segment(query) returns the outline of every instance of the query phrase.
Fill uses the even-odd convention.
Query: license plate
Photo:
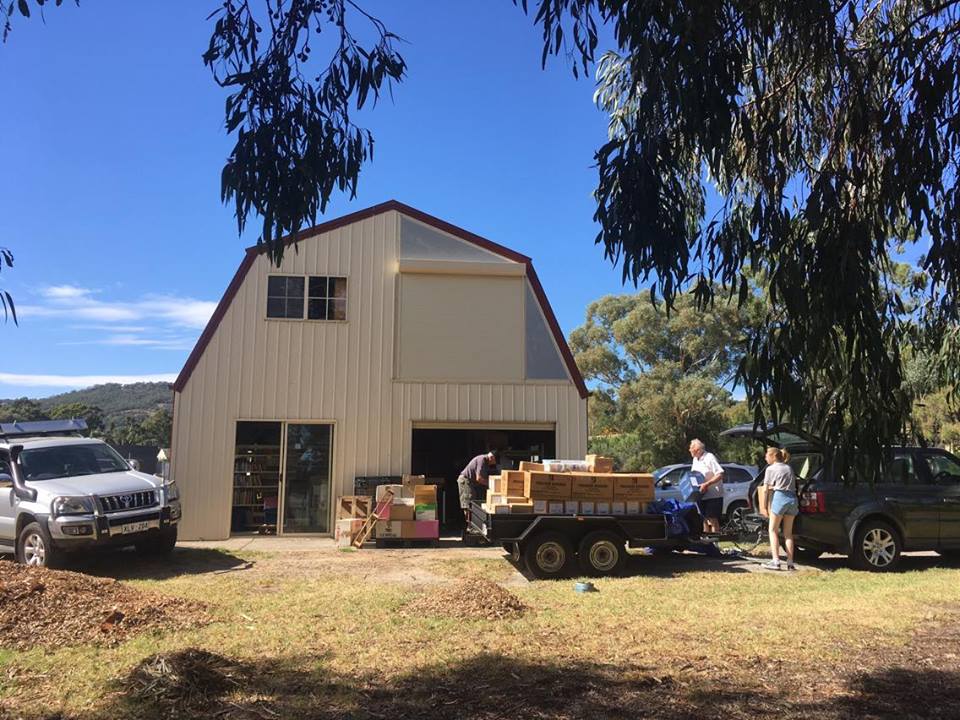
[[[139,521],[141,522],[128,523],[113,527],[111,530],[111,534],[128,534],[142,532],[148,530],[151,525],[150,521]]]

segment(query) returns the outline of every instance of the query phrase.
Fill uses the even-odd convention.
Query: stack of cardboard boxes
[[[402,485],[382,485],[377,487],[376,500],[378,506],[388,487],[394,493],[393,500],[376,524],[375,535],[376,539],[437,540],[439,536],[439,522],[437,516],[437,501],[436,486],[425,484],[424,476],[403,475]]]
[[[519,469],[503,471],[500,476],[491,476],[484,511],[495,514],[518,513],[522,514],[611,515],[637,514],[643,512],[646,504],[654,500],[654,480],[651,474],[613,473],[612,459],[589,454],[585,461],[549,461],[543,464],[522,462]],[[587,469],[558,472],[556,468],[578,468],[585,465]]]

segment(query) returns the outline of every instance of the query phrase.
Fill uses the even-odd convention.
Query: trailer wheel
[[[596,531],[585,536],[579,545],[578,560],[582,572],[587,575],[600,576],[618,575],[623,569],[626,559],[626,552],[625,541],[615,533],[607,531]]]
[[[574,552],[572,544],[568,538],[561,533],[548,531],[540,533],[524,543],[522,549],[522,554],[527,568],[536,578],[545,579],[561,577],[567,572],[573,560]]]

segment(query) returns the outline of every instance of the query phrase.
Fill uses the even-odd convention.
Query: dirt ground
[[[233,719],[278,718],[531,718],[673,718],[960,718],[960,570],[931,555],[905,558],[903,573],[885,577],[849,572],[840,558],[828,558],[791,576],[759,570],[759,560],[739,558],[710,559],[688,554],[631,558],[625,578],[600,582],[602,592],[581,600],[572,593],[572,581],[531,582],[505,559],[502,549],[450,547],[442,549],[338,551],[330,548],[232,554],[211,548],[179,549],[170,561],[135,562],[133,554],[104,555],[74,568],[90,576],[119,579],[123,586],[209,604],[214,622],[197,630],[164,629],[111,647],[6,655],[0,646],[0,718],[63,719],[210,717]],[[711,590],[730,601],[716,616],[728,624],[706,634],[691,617],[678,619],[670,613],[711,601]],[[484,602],[457,600],[457,593],[496,594],[500,603],[523,611],[514,618],[492,620],[473,611]],[[269,645],[251,646],[244,633],[261,624],[274,628]],[[791,592],[791,604],[777,617],[777,598]],[[316,638],[302,631],[301,623],[316,623]],[[446,601],[471,612],[445,612]],[[780,637],[790,637],[794,647],[778,645]],[[664,606],[663,618],[650,612]],[[831,613],[828,602],[843,606]]]

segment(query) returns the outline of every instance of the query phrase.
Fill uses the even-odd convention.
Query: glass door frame
[[[277,536],[288,536],[321,537],[333,535],[335,459],[336,423],[331,420],[281,420],[281,451],[280,460],[281,466],[279,504],[277,522]],[[285,532],[283,528],[285,517],[287,485],[287,458],[289,431],[289,425],[330,425],[331,438],[330,443],[328,515],[327,521],[330,528],[327,532]]]
[[[278,423],[280,427],[281,438],[278,504],[276,536],[288,536],[321,537],[332,536],[335,511],[336,446],[337,438],[337,424],[334,420],[258,418],[248,418],[244,417],[234,420],[234,437],[235,439],[237,423],[246,422]],[[288,533],[283,532],[283,526],[285,511],[287,484],[286,480],[287,468],[286,463],[289,425],[329,425],[331,434],[329,472],[330,476],[328,522],[331,530],[327,532],[310,532]],[[235,457],[236,451],[236,440],[234,439],[232,451]],[[232,501],[227,511],[232,512]]]

